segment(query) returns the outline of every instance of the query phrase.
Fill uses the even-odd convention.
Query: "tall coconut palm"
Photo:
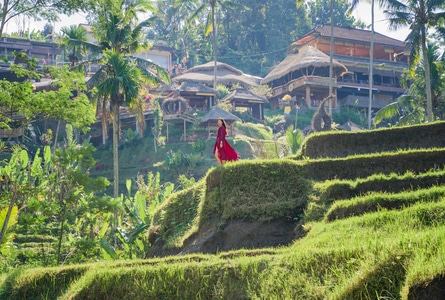
[[[223,8],[227,8],[232,10],[239,9],[249,9],[248,7],[240,5],[230,1],[226,0],[203,0],[203,2],[191,17],[190,21],[198,17],[201,13],[207,9],[210,10],[207,16],[205,30],[205,37],[212,33],[212,44],[214,63],[214,75],[213,86],[216,90],[217,78],[217,48],[217,35],[216,12],[218,5]]]
[[[391,103],[377,111],[374,121],[376,125],[385,120],[389,119],[394,120],[398,115],[399,117],[395,122],[396,125],[407,125],[418,124],[426,121],[425,108],[425,100],[426,96],[425,85],[425,64],[422,58],[422,62],[416,65],[414,72],[407,72],[402,78],[402,84],[406,85],[406,82],[410,82],[408,89],[408,93],[398,98],[395,102]],[[428,59],[428,63],[430,67],[431,75],[433,111],[438,115],[444,115],[444,101],[445,97],[443,93],[445,86],[445,78],[440,74],[444,74],[445,68],[445,53],[441,53],[439,46],[437,44],[429,43],[427,49]]]
[[[100,50],[101,55],[98,61],[99,69],[89,80],[89,85],[97,87],[99,98],[103,100],[104,105],[109,101],[112,110],[113,134],[114,198],[119,196],[118,142],[119,138],[119,105],[143,100],[138,96],[141,88],[141,83],[156,84],[162,81],[169,83],[168,72],[152,61],[134,57],[135,52],[148,47],[146,43],[142,42],[143,28],[150,25],[150,19],[138,23],[137,15],[155,10],[149,1],[143,0],[128,1],[124,0],[113,1],[105,0],[104,4],[97,11],[97,21],[93,26],[93,30],[97,43],[88,45],[93,49]]]
[[[114,187],[114,197],[118,197],[118,151],[119,129],[119,110],[120,106],[127,105],[137,100],[139,96],[139,91],[143,88],[141,79],[142,75],[135,63],[125,58],[125,56],[112,49],[103,51],[104,59],[104,63],[100,69],[95,75],[97,80],[97,95],[103,99],[109,99],[111,110],[113,129],[113,146],[114,178],[115,182]]]
[[[375,27],[374,29],[375,21],[375,1],[371,0],[371,33],[370,50],[370,54],[369,77],[369,89],[368,112],[368,129],[371,129],[372,119],[371,117],[372,111],[373,91],[372,93],[373,85],[373,76],[374,54],[374,47]],[[351,6],[349,12],[350,14],[354,10],[360,1],[361,0],[352,0]],[[385,1],[383,0],[379,0],[380,5],[383,5]],[[370,0],[365,0],[368,2]]]
[[[123,54],[128,59],[135,60],[143,75],[149,80],[149,84],[156,84],[162,81],[169,82],[168,72],[150,60],[140,58],[133,56],[138,52],[149,48],[148,42],[144,41],[144,29],[152,25],[153,16],[139,23],[138,17],[157,12],[150,0],[120,0],[116,1],[108,0],[100,0],[101,3],[94,8],[90,13],[95,22],[92,24],[95,41],[91,42],[82,41],[80,44],[86,46],[89,52],[89,60],[80,62],[76,67],[80,69],[86,64],[96,64],[100,67],[103,62],[101,60],[103,51],[107,49],[113,49],[117,52]],[[101,99],[95,98],[101,106],[102,118],[102,127],[103,145],[108,139],[108,121],[109,117],[108,104],[108,99]],[[139,134],[143,134],[142,131],[145,127],[143,115],[143,111],[138,110],[136,115],[140,126]],[[89,83],[90,87],[94,86],[98,76],[90,78]],[[72,43],[79,42],[73,40]],[[133,105],[137,107],[141,105]]]
[[[75,66],[77,62],[81,59],[86,50],[85,43],[87,40],[87,31],[83,27],[79,27],[75,25],[71,25],[70,27],[62,27],[61,30],[62,34],[62,38],[61,42],[68,51],[72,51],[69,54],[69,59],[71,66]]]
[[[410,57],[410,66],[412,71],[422,56],[424,65],[425,73],[426,103],[427,118],[430,123],[434,118],[432,104],[431,72],[428,62],[427,50],[428,36],[428,29],[437,27],[441,20],[445,19],[444,4],[443,0],[407,0],[403,1],[393,0],[386,0],[387,4],[387,9],[385,13],[388,18],[390,29],[396,29],[407,26],[411,29],[405,41],[412,45]]]

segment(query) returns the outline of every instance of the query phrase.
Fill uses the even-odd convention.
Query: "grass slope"
[[[426,159],[416,172],[409,173],[397,159],[397,154],[347,157],[340,160],[297,161],[289,159],[244,161],[213,168],[195,186],[171,196],[158,210],[153,221],[157,239],[165,241],[163,246],[180,248],[188,242],[220,232],[222,227],[240,220],[266,223],[286,219],[302,226],[306,233],[286,246],[236,250],[211,254],[191,254],[149,259],[48,268],[18,270],[1,278],[0,299],[441,299],[445,298],[445,200],[442,183],[445,172],[437,163],[444,148],[431,151],[435,161],[435,170],[427,170]],[[321,179],[322,171],[314,168],[328,168],[333,163],[339,171],[358,164],[366,165],[366,159],[377,170],[384,169],[383,163],[391,159],[399,172],[394,174],[371,174],[367,171],[355,178]],[[414,150],[408,153],[409,157],[420,160],[428,151]],[[411,162],[408,169],[416,170]]]

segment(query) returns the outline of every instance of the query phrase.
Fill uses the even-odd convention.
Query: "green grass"
[[[348,217],[361,215],[366,213],[384,209],[400,209],[414,204],[420,202],[438,201],[444,197],[445,197],[445,189],[444,185],[439,187],[434,187],[427,189],[411,190],[396,194],[386,193],[374,193],[360,197],[356,197],[348,200],[340,200],[333,203],[326,215],[326,220],[331,221]]]
[[[217,255],[185,256],[178,258],[151,259],[126,262],[93,264],[54,268],[22,270],[8,276],[7,284],[2,285],[3,295],[11,299],[190,299],[373,299],[381,298],[400,299],[413,285],[443,273],[445,266],[443,246],[445,235],[445,200],[435,203],[421,203],[400,211],[384,211],[327,223],[320,222],[312,225],[306,237],[288,247],[261,252],[237,250],[234,255],[226,254]],[[433,267],[425,269],[429,265]]]
[[[194,177],[196,181],[204,177],[209,168],[217,165],[216,161],[213,154],[213,148],[215,141],[215,137],[206,138],[205,139],[205,149],[200,153],[194,153],[192,142],[173,142],[158,146],[156,153],[154,150],[153,138],[149,137],[134,140],[129,143],[121,145],[119,149],[119,184],[121,192],[125,191],[125,183],[127,179],[136,178],[137,174],[145,174],[148,172],[160,172],[162,182],[170,182],[178,184],[177,178],[181,174],[185,174],[189,177]],[[244,126],[247,132],[240,130],[238,135],[234,137],[228,137],[229,141],[240,155],[241,159],[248,160],[258,157],[267,158],[276,157],[275,145],[271,140],[271,132],[265,129],[263,125],[255,125],[251,130],[249,126]],[[97,162],[97,166],[91,170],[92,176],[103,176],[112,182],[113,180],[113,155],[111,145],[100,146],[93,155]],[[188,166],[185,161],[179,168],[174,168],[170,167],[165,164],[167,153],[172,150],[187,155],[195,154],[200,156],[196,166]],[[174,137],[182,134],[182,131],[170,129],[170,134]],[[112,185],[106,190],[106,194],[113,195]]]
[[[443,287],[445,278],[445,190],[442,184],[445,172],[442,164],[433,169],[414,172],[410,164],[397,163],[398,172],[374,173],[353,177],[316,180],[307,174],[321,174],[323,170],[314,170],[315,166],[327,168],[334,161],[339,170],[353,166],[374,164],[372,168],[381,169],[386,165],[377,166],[377,158],[383,154],[373,154],[323,161],[284,159],[264,159],[248,160],[211,167],[194,186],[173,194],[157,209],[152,224],[167,247],[180,247],[183,241],[202,230],[214,230],[208,223],[219,225],[235,220],[253,220],[267,222],[279,219],[289,219],[302,225],[306,234],[286,247],[240,250],[213,254],[193,254],[141,260],[106,262],[50,268],[18,269],[0,277],[0,299],[6,299],[342,299],[403,299],[426,298],[426,288]],[[397,161],[406,153],[411,160],[421,162],[427,153],[422,149],[390,154],[380,162]],[[248,148],[248,139],[234,139],[233,144]],[[210,139],[206,144],[206,152],[213,145]],[[443,149],[430,150],[439,154]]]

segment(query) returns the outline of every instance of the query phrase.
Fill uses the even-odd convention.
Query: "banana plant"
[[[40,153],[39,148],[36,152],[34,160],[31,162],[29,159],[28,152],[17,146],[13,148],[13,152],[9,161],[2,161],[0,164],[0,185],[2,192],[1,197],[4,199],[8,199],[9,203],[4,218],[1,218],[0,245],[3,245],[5,238],[7,229],[14,213],[14,207],[19,207],[25,204],[30,194],[35,194],[43,181],[42,159],[39,155]],[[50,150],[49,148],[45,148],[45,159],[49,160]]]
[[[10,212],[9,219],[9,223],[8,221],[7,226],[2,244],[0,246],[0,254],[4,255],[6,254],[9,247],[8,246],[9,243],[12,242],[14,236],[11,231],[10,233],[7,229],[11,228],[17,221],[18,210],[18,206],[13,206],[12,210]],[[0,211],[0,223],[5,224],[7,214],[10,211],[6,207]]]
[[[100,244],[106,259],[116,259],[120,256],[126,256],[131,259],[135,255],[138,257],[143,257],[149,246],[148,241],[144,240],[141,234],[145,232],[150,226],[152,217],[157,207],[174,191],[174,185],[168,182],[165,186],[161,186],[159,172],[155,176],[150,172],[147,176],[147,183],[142,176],[138,176],[138,191],[132,196],[132,180],[126,180],[127,196],[121,195],[123,214],[118,217],[118,226],[115,233],[121,244],[123,249],[119,250],[115,248],[105,239],[101,239]]]

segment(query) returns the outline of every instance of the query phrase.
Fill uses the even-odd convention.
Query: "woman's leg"
[[[222,164],[222,162],[219,156],[219,154],[218,149],[215,149],[214,155],[218,163],[218,164]]]

